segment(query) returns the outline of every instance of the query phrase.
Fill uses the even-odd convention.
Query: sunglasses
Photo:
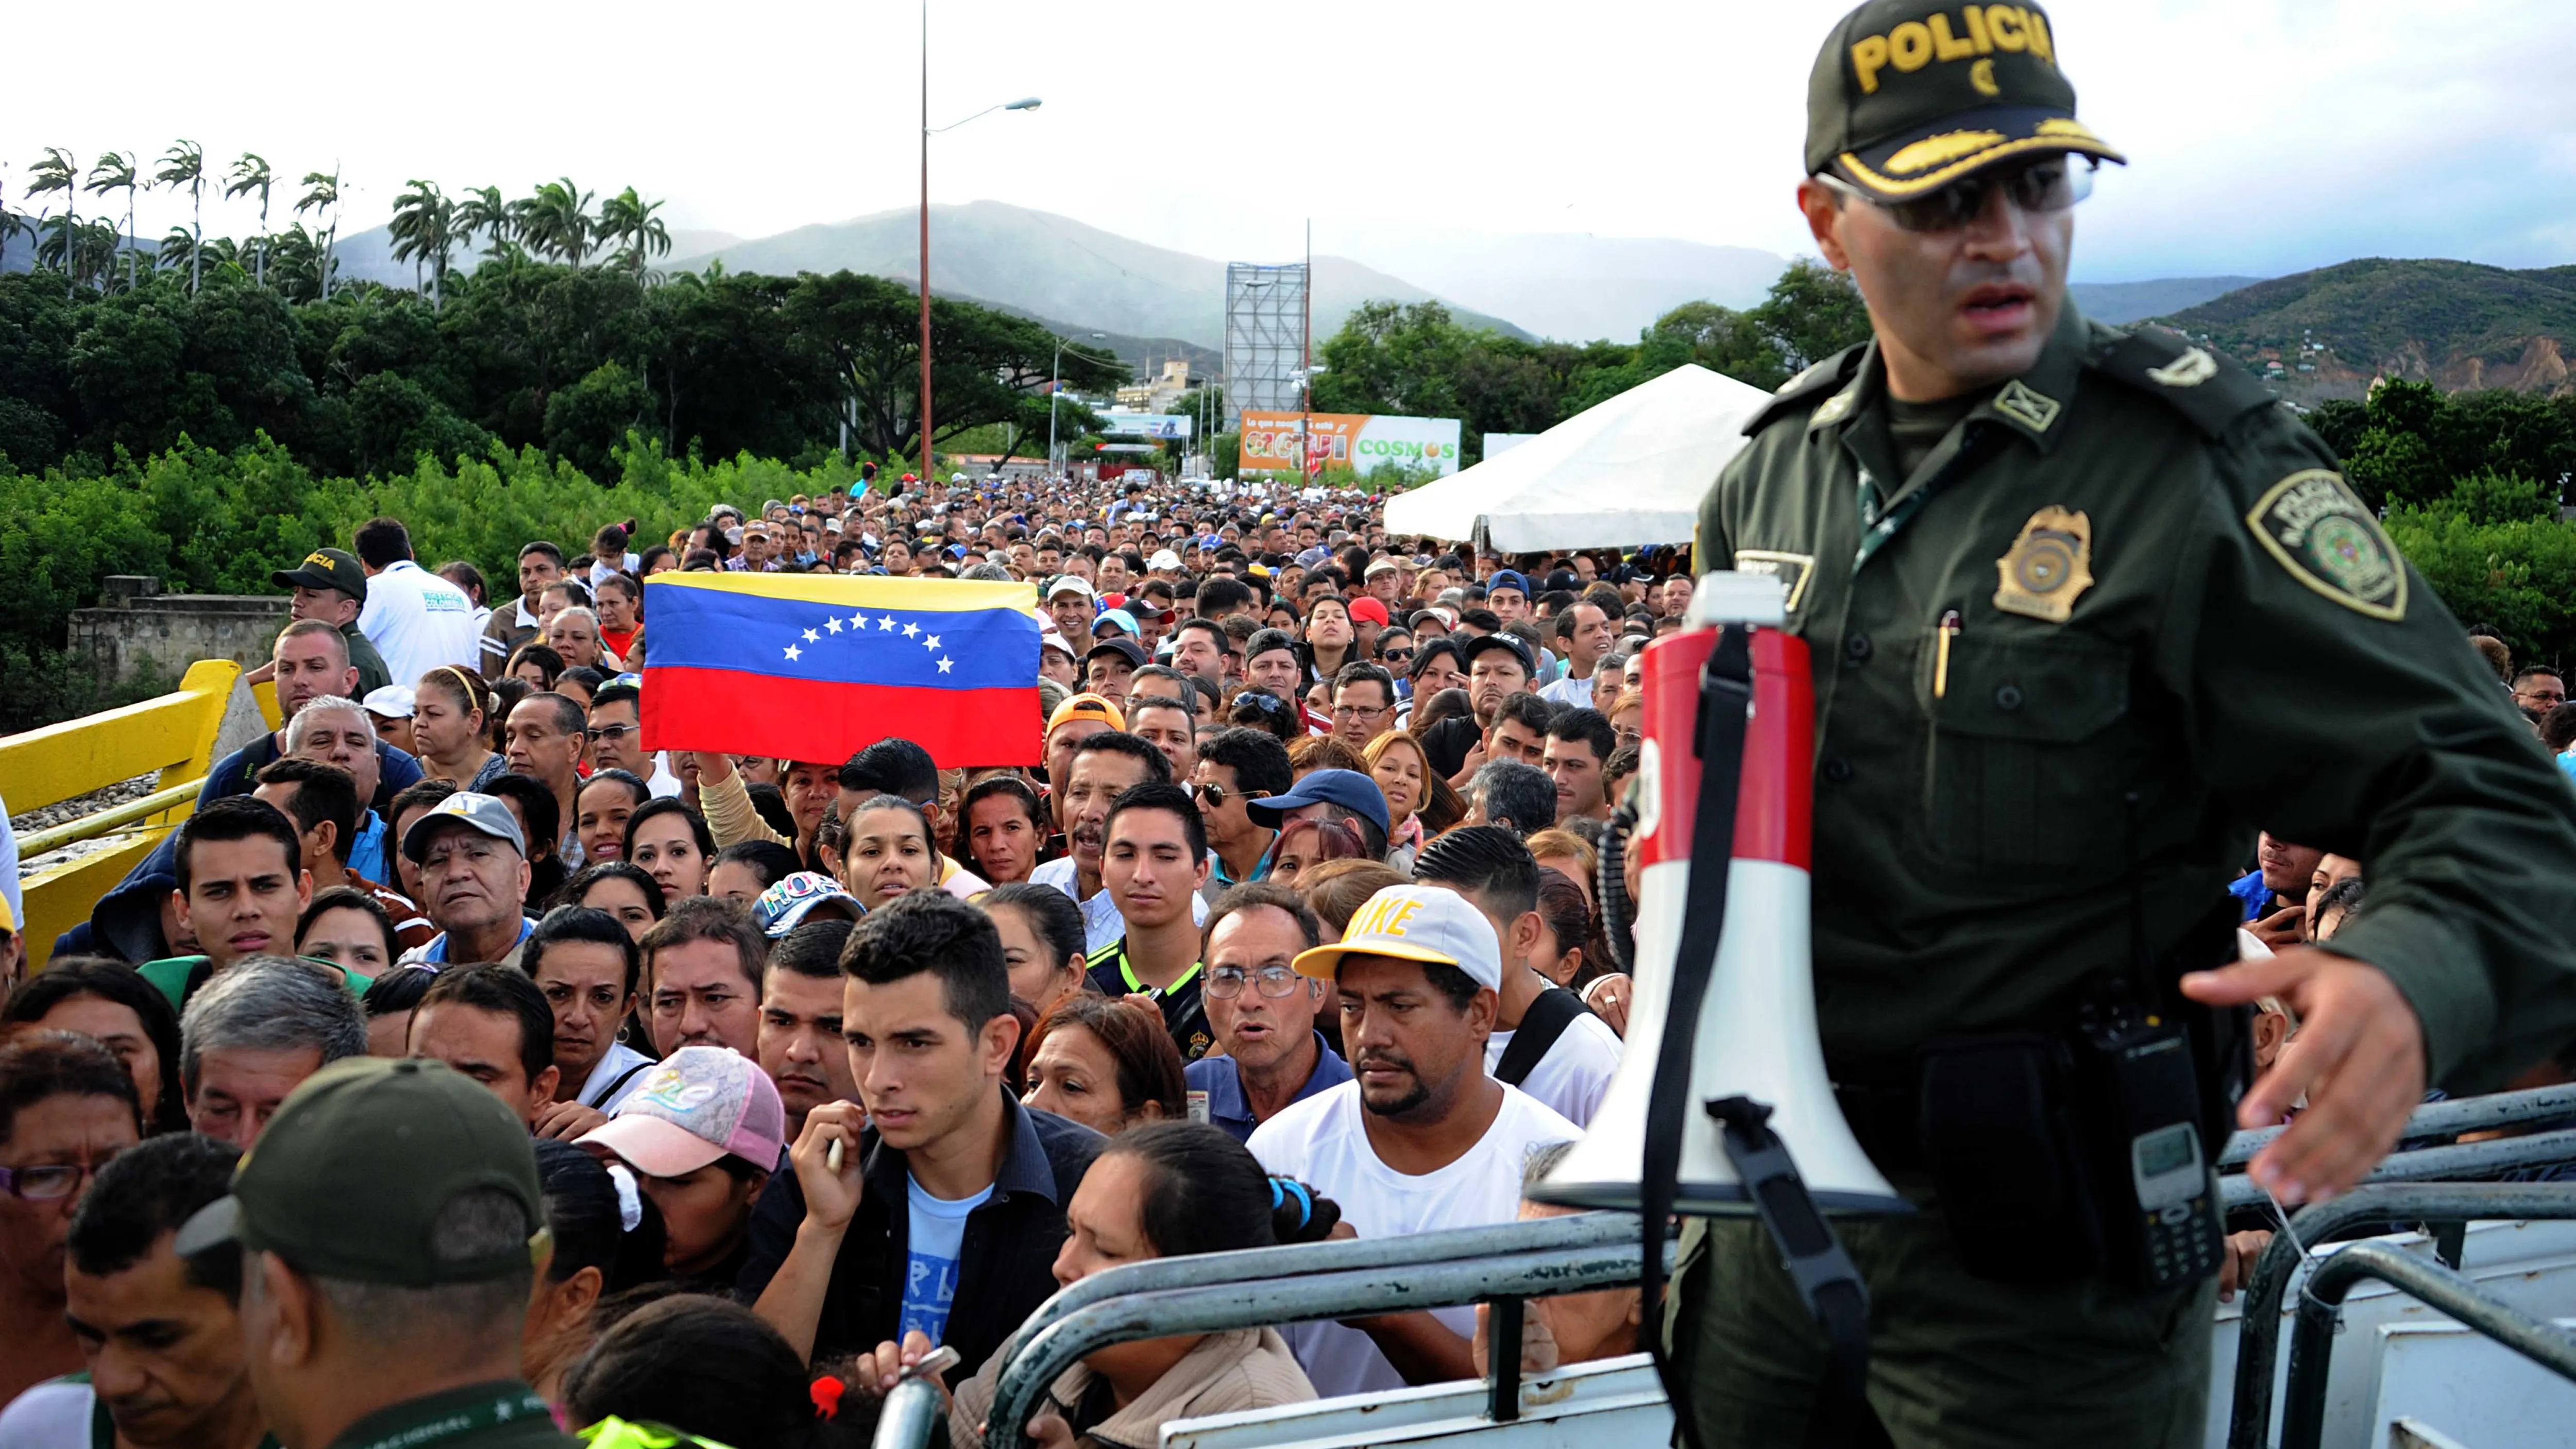
[[[2027,214],[2067,210],[2090,195],[2099,162],[2087,157],[2079,168],[2074,158],[2059,154],[2009,170],[1971,177],[1918,197],[1894,201],[1881,199],[1829,172],[1816,173],[1815,179],[1840,194],[1879,207],[1903,230],[1920,233],[1940,233],[1968,227],[1987,211],[1989,191],[2000,188],[2016,207]]]
[[[1409,648],[1385,650],[1381,652],[1381,658],[1386,661],[1400,663],[1408,662],[1415,657],[1415,651]]]

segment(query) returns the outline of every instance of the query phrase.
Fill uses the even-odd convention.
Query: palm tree
[[[460,241],[471,246],[479,236],[485,249],[496,250],[513,236],[514,220],[511,208],[503,199],[497,185],[476,189],[469,189],[458,202],[453,226]]]
[[[331,277],[334,269],[340,174],[336,165],[333,173],[307,172],[302,182],[307,189],[294,208],[299,216],[309,210],[328,213],[320,244],[318,280],[320,301],[329,300]]]
[[[77,160],[72,154],[58,147],[48,147],[44,158],[31,167],[28,193],[31,197],[60,190],[66,197],[65,226],[70,225],[76,211],[79,171]],[[40,211],[38,222],[40,228],[46,224]],[[67,283],[74,283],[66,266]],[[38,262],[42,263],[41,247]]]
[[[592,243],[592,220],[588,213],[593,193],[583,191],[567,177],[540,185],[533,196],[514,207],[522,238],[532,251],[555,254],[577,269],[582,264]]]
[[[199,240],[186,225],[174,224],[159,244],[155,256],[156,269],[171,270],[193,266],[199,247]]]
[[[45,220],[42,228],[44,235],[37,248],[37,263],[62,270],[73,288],[92,280],[102,285],[111,277],[122,239],[111,220],[84,223],[68,212]]]
[[[246,152],[231,166],[225,192],[226,198],[236,198],[254,191],[258,193],[260,208],[260,244],[254,267],[254,281],[265,287],[265,264],[268,253],[268,217],[273,176],[269,163],[257,154]]]
[[[426,260],[430,267],[430,286],[434,312],[443,309],[443,284],[457,241],[457,203],[445,196],[434,182],[416,179],[407,183],[411,189],[399,196],[389,230],[395,242],[392,253],[395,260],[415,260],[417,282],[420,261]]]
[[[312,301],[317,296],[324,258],[323,250],[317,240],[301,221],[296,221],[286,230],[266,239],[263,247],[272,250],[280,266],[280,291],[290,302]]]
[[[201,282],[201,268],[196,256],[202,245],[202,194],[205,182],[203,149],[198,143],[182,139],[174,143],[161,159],[153,179],[157,184],[174,189],[188,189],[192,196],[192,211],[189,291],[194,296]]]
[[[668,254],[673,246],[666,224],[655,215],[665,203],[660,201],[644,202],[631,185],[618,195],[601,202],[598,230],[604,240],[619,240],[625,243],[614,258],[616,264],[629,270],[639,284],[645,284],[652,276],[647,269],[651,258]]]
[[[116,189],[126,189],[129,195],[128,215],[123,234],[119,240],[119,251],[127,250],[134,231],[135,196],[141,184],[134,154],[110,151],[90,171],[83,188],[94,194],[104,194]],[[127,257],[128,288],[134,288],[137,257],[130,253]]]

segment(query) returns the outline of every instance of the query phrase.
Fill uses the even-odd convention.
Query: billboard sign
[[[1461,426],[1459,420],[1379,415],[1249,411],[1242,413],[1240,467],[1243,472],[1293,472],[1299,467],[1302,420],[1305,472],[1315,475],[1328,466],[1344,466],[1364,475],[1388,466],[1431,469],[1436,476],[1453,475],[1460,466]]]
[[[1192,435],[1193,418],[1187,415],[1118,412],[1099,413],[1101,435],[1111,437],[1139,436],[1164,441],[1187,441]]]

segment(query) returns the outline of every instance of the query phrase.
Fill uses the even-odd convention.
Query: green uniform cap
[[[272,572],[272,583],[281,588],[304,587],[338,590],[363,603],[368,593],[368,579],[360,562],[352,555],[335,547],[313,550],[296,568]]]
[[[410,1287],[485,1280],[526,1268],[543,1245],[543,1213],[534,1153],[524,1124],[487,1089],[436,1061],[361,1057],[327,1065],[293,1090],[236,1170],[232,1193],[192,1216],[177,1235],[176,1249],[184,1256],[229,1240],[282,1256],[302,1272],[320,1277]],[[474,1260],[438,1261],[432,1251],[432,1228],[440,1213],[460,1194],[480,1188],[500,1189],[522,1204],[531,1236],[528,1246]]]
[[[2126,159],[2075,119],[2075,91],[2058,67],[2050,23],[2038,6],[1990,4],[1938,5],[1919,0],[1872,0],[1844,17],[1828,36],[1811,72],[1805,162],[1809,175],[1832,170],[1874,195],[1893,201],[1924,195],[1999,160],[2072,151],[2124,163]]]

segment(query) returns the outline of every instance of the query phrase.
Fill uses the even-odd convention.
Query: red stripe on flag
[[[900,736],[924,746],[941,769],[1040,762],[1042,728],[1036,688],[969,691],[792,680],[726,670],[647,666],[642,691],[640,729],[645,750],[705,750],[836,764],[882,738]]]

